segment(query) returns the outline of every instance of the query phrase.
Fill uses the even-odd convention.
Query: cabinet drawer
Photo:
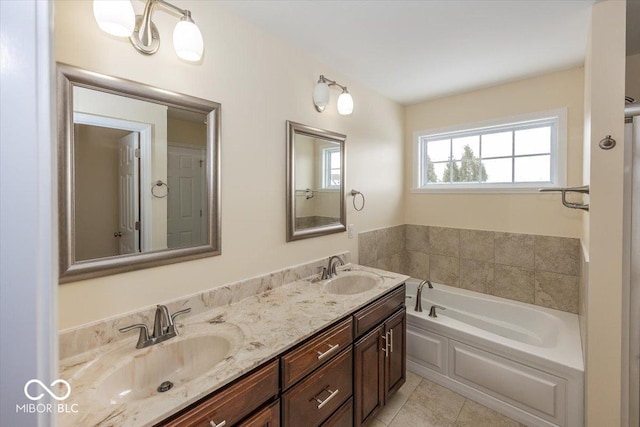
[[[399,288],[384,296],[382,298],[354,314],[355,328],[355,337],[359,337],[380,323],[396,311],[400,307],[405,303],[405,286],[403,283]]]
[[[352,395],[352,350],[348,349],[337,356],[284,394],[282,399],[283,411],[283,425],[293,427],[303,426],[308,427],[318,426],[322,421],[326,419]]]
[[[353,397],[345,403],[327,420],[322,424],[322,427],[353,427]]]
[[[352,326],[353,322],[351,316],[348,319],[333,327],[312,340],[289,352],[281,358],[282,378],[282,384],[283,390],[286,390],[309,373],[326,362],[346,348],[352,343]]]
[[[253,416],[241,423],[240,423],[238,427],[280,427],[280,399],[278,401],[263,409]]]
[[[172,420],[161,425],[173,427],[211,427],[211,421],[218,424],[224,421],[226,426],[234,425],[270,399],[278,394],[278,361],[274,361],[263,368],[222,391],[215,394],[210,398]]]

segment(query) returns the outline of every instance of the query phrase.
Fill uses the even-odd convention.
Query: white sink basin
[[[183,339],[177,338],[134,352],[132,356],[96,384],[96,399],[109,404],[115,404],[128,401],[143,399],[161,393],[158,389],[163,383],[167,386],[167,381],[172,384],[171,388],[179,386],[204,374],[228,356],[232,347],[230,340],[224,337],[213,335],[202,335]]]
[[[343,295],[350,295],[365,292],[372,289],[376,286],[382,283],[382,278],[374,274],[361,271],[348,271],[346,272],[338,272],[338,275],[325,283],[324,288],[326,292]]]

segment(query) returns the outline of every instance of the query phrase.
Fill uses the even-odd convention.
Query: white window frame
[[[340,185],[331,185],[331,169],[330,158],[333,153],[340,153],[341,150],[339,146],[337,147],[328,147],[322,148],[322,188],[329,190],[340,190]],[[341,172],[340,180],[342,181],[343,177]]]
[[[562,187],[566,186],[567,165],[567,108],[562,108],[542,112],[538,112],[457,125],[443,128],[422,130],[413,133],[413,157],[412,186],[411,193],[534,193],[540,188]],[[433,183],[420,187],[420,179],[423,167],[420,154],[420,144],[422,138],[446,137],[480,133],[489,128],[501,128],[507,129],[525,126],[529,123],[545,120],[556,120],[555,133],[551,138],[551,164],[550,170],[551,182],[503,183]]]

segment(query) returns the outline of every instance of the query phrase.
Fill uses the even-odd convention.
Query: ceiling
[[[584,61],[590,11],[594,0],[477,0],[381,1],[256,0],[240,1],[226,0],[220,2],[238,15],[316,58],[321,62],[397,102],[407,105],[431,99],[582,65]]]

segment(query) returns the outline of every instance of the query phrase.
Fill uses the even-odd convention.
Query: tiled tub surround
[[[572,313],[578,313],[579,303],[580,257],[580,239],[570,238],[414,225],[400,225],[359,234],[359,264],[402,273],[420,279],[426,279],[453,286]]]
[[[119,366],[112,363],[106,355],[114,351],[121,351],[133,357],[148,349],[136,350],[135,345],[138,336],[128,336],[125,340],[112,341],[91,350],[62,360],[60,366],[60,378],[70,381],[72,389],[70,397],[64,402],[68,405],[77,404],[79,414],[61,414],[59,421],[60,426],[92,425],[107,426],[141,426],[152,425],[248,372],[348,314],[367,304],[405,281],[406,276],[366,267],[347,264],[347,268],[360,269],[379,275],[384,280],[370,291],[352,295],[334,295],[323,290],[323,282],[313,282],[311,276],[264,291],[269,285],[254,285],[255,295],[242,299],[238,296],[236,302],[229,304],[231,296],[216,296],[216,301],[223,299],[228,302],[213,308],[205,306],[204,302],[197,302],[196,314],[179,320],[180,336],[157,345],[170,344],[173,340],[187,339],[195,334],[239,334],[225,359],[204,375],[184,385],[177,386],[161,395],[156,394],[145,399],[123,403],[107,404],[98,400],[95,395],[100,391],[96,385]],[[111,326],[129,324],[130,318],[125,321],[112,319]],[[300,271],[315,273],[312,265]],[[172,306],[171,311],[190,304],[186,301],[184,305]],[[149,323],[149,313],[139,318]],[[92,336],[90,330],[80,333],[86,336]]]

